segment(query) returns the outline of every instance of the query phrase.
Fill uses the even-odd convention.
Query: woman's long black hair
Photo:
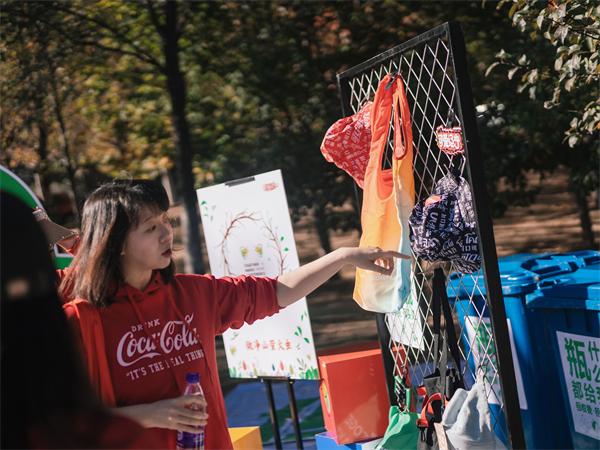
[[[78,296],[99,307],[109,307],[118,286],[115,281],[124,280],[119,258],[126,238],[129,232],[138,226],[142,211],[147,208],[157,214],[168,211],[170,204],[167,193],[161,184],[150,180],[134,179],[117,179],[103,185],[94,191],[84,204],[81,225],[81,240],[77,248],[77,254],[60,286],[59,292],[66,302]],[[172,281],[175,273],[175,264],[172,259],[170,265],[160,271],[165,283]]]

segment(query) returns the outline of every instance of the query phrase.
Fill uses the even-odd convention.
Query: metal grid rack
[[[460,350],[463,361],[475,360],[485,370],[486,388],[494,427],[498,427],[501,438],[510,448],[525,448],[525,443],[502,291],[477,129],[475,110],[472,98],[463,34],[460,22],[448,22],[338,75],[343,112],[346,117],[358,112],[366,100],[372,99],[380,82],[386,74],[399,70],[402,77],[411,111],[414,153],[413,167],[416,201],[431,196],[435,182],[445,175],[451,165],[459,166],[471,187],[483,269],[475,274],[459,276],[449,293],[458,336],[462,336]],[[419,384],[423,377],[433,372],[434,353],[432,332],[431,281],[434,265],[413,256],[412,309],[407,315],[406,308],[398,314],[377,314],[377,322],[387,380],[390,404],[397,404],[394,389],[394,374],[402,373],[402,368],[408,366],[413,385]],[[437,148],[434,129],[447,123],[451,110],[462,129],[465,154],[449,156]],[[390,168],[393,143],[392,122],[382,169]],[[462,363],[462,370],[467,384],[476,378],[471,364]],[[392,351],[399,343],[405,347],[407,361],[401,361],[399,353]],[[457,272],[450,262],[441,264],[447,277]],[[362,206],[362,191],[357,188],[357,198]],[[457,323],[456,318],[462,313],[462,323]],[[457,301],[460,289],[463,302]]]

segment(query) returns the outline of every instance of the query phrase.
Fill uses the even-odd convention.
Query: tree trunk
[[[41,190],[47,212],[52,213],[54,212],[54,205],[50,191],[50,180],[48,176],[48,162],[47,158],[48,154],[48,149],[47,145],[48,141],[48,131],[44,121],[40,120],[38,124],[38,130],[39,134],[37,152],[40,159],[38,168],[38,172],[40,179]]]
[[[578,189],[575,193],[582,230],[582,236],[585,243],[590,249],[595,249],[595,241],[593,233],[592,228],[589,209],[587,202],[587,197],[584,191]]]
[[[200,224],[197,206],[197,201],[192,172],[192,152],[189,126],[186,117],[186,98],[185,81],[179,67],[179,49],[178,45],[179,33],[177,27],[177,4],[173,1],[167,1],[164,7],[166,14],[166,22],[162,36],[164,54],[166,61],[166,72],[168,88],[171,100],[172,110],[171,116],[173,125],[173,136],[175,147],[175,165],[178,187],[183,196],[184,205],[187,215],[187,219],[182,233],[183,243],[187,250],[188,258],[185,262],[185,272],[190,273],[205,273],[202,257],[199,233]]]
[[[326,221],[325,208],[320,206],[316,206],[312,208],[313,214],[314,222],[321,246],[323,250],[324,254],[329,254],[332,250],[329,238],[329,230]],[[336,273],[331,279],[335,280],[339,279],[339,274]]]
[[[313,213],[314,224],[318,234],[321,246],[325,254],[329,253],[332,251],[329,239],[328,228],[326,222],[325,208],[319,205],[315,205],[312,209]]]
[[[54,97],[54,108],[57,120],[59,124],[59,136],[61,145],[61,149],[65,157],[67,173],[73,193],[75,204],[76,221],[79,223],[81,214],[80,213],[83,205],[79,198],[76,187],[75,176],[75,168],[70,157],[70,152],[65,121],[62,114],[62,104],[57,87],[53,83]]]

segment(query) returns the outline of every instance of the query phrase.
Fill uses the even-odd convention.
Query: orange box
[[[228,428],[233,445],[233,450],[261,450],[263,449],[259,427],[243,427],[239,428]]]
[[[325,426],[339,446],[340,445],[378,438],[384,435],[388,425],[389,403],[381,352],[378,341],[368,343],[317,352],[320,376],[319,386]]]

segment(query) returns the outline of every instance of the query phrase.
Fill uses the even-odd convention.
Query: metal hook
[[[448,167],[445,163],[444,166],[448,172],[448,174],[451,174],[454,178],[457,184],[460,184],[460,179],[462,176],[462,171],[458,171],[460,170],[454,166],[451,159],[450,163],[450,167]]]
[[[480,378],[484,379],[488,372],[488,367],[489,361],[485,360],[480,363],[476,370],[476,378],[482,377]]]
[[[390,80],[387,85],[386,84],[385,90],[389,90],[389,89],[398,76],[399,76],[403,83],[406,85],[406,81],[404,80],[403,76],[400,71],[400,66],[398,66],[398,67],[394,72],[390,73]]]
[[[454,123],[455,123],[459,126],[461,126],[461,123],[453,109],[454,108],[449,108],[446,123],[446,128],[453,128]]]
[[[461,156],[461,162],[459,165],[460,168],[461,166],[460,173],[461,177],[463,176],[464,170],[466,166],[466,159],[464,153],[462,153]]]

